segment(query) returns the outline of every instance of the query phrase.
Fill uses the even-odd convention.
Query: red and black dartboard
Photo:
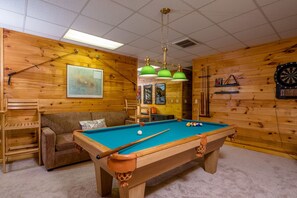
[[[297,62],[289,62],[289,63],[278,65],[274,76],[276,84],[276,98],[283,99],[293,99],[297,98]]]

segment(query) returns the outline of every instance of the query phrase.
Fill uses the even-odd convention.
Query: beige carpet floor
[[[194,161],[155,178],[147,182],[145,197],[150,198],[216,198],[220,197],[227,198],[297,198],[297,161],[234,147],[224,145],[221,149],[217,172],[213,175],[205,172],[200,166],[198,161]],[[91,161],[56,169],[48,173],[43,166],[38,166],[34,160],[30,159],[11,163],[8,168],[11,172],[4,174],[0,172],[0,198],[78,198],[82,197],[91,198],[96,198],[100,197],[96,192],[94,168]],[[117,184],[115,181],[111,197],[118,197]]]

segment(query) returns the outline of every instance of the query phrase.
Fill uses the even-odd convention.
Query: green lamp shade
[[[174,73],[172,81],[188,81],[188,79],[187,79],[185,74],[183,73],[185,72],[183,72],[178,71]]]
[[[156,73],[155,69],[150,65],[147,65],[143,67],[140,72],[140,77],[155,77],[157,76]]]
[[[167,69],[161,69],[158,73],[158,77],[155,79],[172,79],[171,72]]]

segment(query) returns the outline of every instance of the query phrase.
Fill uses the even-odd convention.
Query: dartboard
[[[291,98],[296,98],[297,96],[297,62],[292,62],[284,64],[278,66],[275,72],[275,76],[276,88],[276,97],[278,98],[282,98],[286,99]]]

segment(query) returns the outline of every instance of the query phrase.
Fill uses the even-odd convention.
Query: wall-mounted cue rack
[[[201,82],[200,105],[200,112],[199,116],[202,117],[210,117],[209,108],[209,76],[210,78],[209,72],[209,68],[207,65],[206,67],[202,67],[201,72],[202,75],[198,77],[201,78]]]

